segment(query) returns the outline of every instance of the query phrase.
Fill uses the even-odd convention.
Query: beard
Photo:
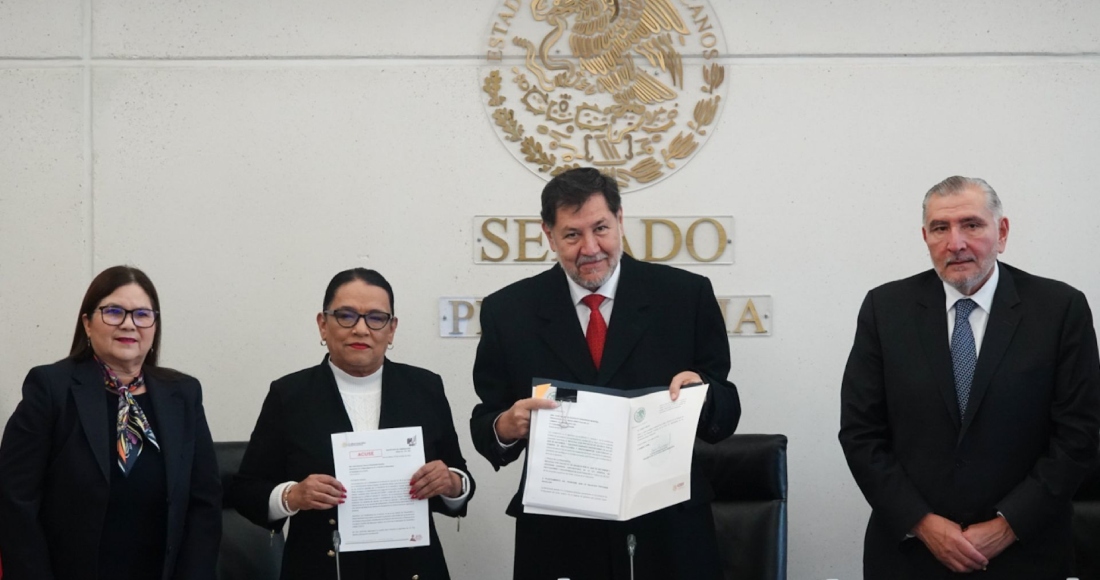
[[[953,287],[961,293],[968,296],[977,291],[990,276],[997,262],[995,254],[980,261],[970,253],[950,257],[941,269],[936,270],[942,281]],[[967,276],[960,275],[952,276],[947,273],[951,264],[973,260],[978,267],[976,272]]]
[[[597,255],[579,258],[571,268],[564,268],[568,276],[578,285],[590,291],[596,291],[608,281],[614,272],[621,258],[622,251],[620,250],[613,255],[605,252],[601,252]],[[598,262],[603,260],[608,260],[608,266],[606,271],[597,279],[586,279],[581,276],[581,267],[587,264]]]

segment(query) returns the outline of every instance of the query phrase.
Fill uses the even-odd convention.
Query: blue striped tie
[[[960,419],[965,415],[977,360],[975,341],[969,318],[976,305],[972,299],[960,299],[955,304],[955,323],[950,345],[951,349],[955,384],[960,412]]]

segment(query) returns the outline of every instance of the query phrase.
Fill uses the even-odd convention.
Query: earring
[[[319,342],[321,346],[327,346],[327,341],[323,339],[322,338]]]
[[[394,346],[392,342],[388,344],[387,349],[388,350],[393,350]]]

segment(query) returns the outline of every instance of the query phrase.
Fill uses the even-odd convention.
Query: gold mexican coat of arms
[[[504,0],[493,15],[486,64],[481,71],[481,95],[496,133],[517,159],[546,178],[577,166],[593,166],[616,178],[624,190],[635,190],[660,181],[687,162],[709,138],[722,106],[726,70],[718,61],[725,48],[721,31],[709,5],[702,1],[672,0],[528,0]]]

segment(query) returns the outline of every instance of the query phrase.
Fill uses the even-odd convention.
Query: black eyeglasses
[[[101,312],[101,317],[104,323],[115,326],[120,326],[125,320],[127,316],[130,316],[135,326],[141,328],[148,328],[153,326],[157,320],[159,312],[151,309],[143,308],[128,310],[118,306],[104,306],[97,309]]]
[[[336,309],[322,311],[325,315],[333,317],[339,325],[345,328],[352,328],[356,326],[360,318],[364,320],[368,328],[374,330],[381,330],[385,328],[393,318],[392,314],[380,311],[371,311],[365,314],[360,314],[352,309]]]

